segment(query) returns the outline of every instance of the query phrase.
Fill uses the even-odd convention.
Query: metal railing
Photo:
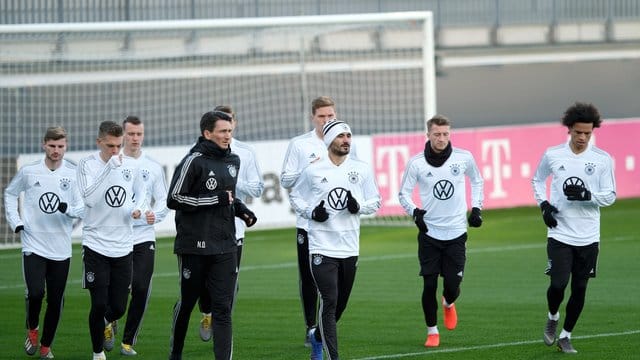
[[[601,22],[627,20],[640,20],[640,1],[636,0],[402,0],[226,0],[0,0],[0,24],[121,21],[195,19],[234,17],[290,16],[427,10],[435,13],[436,27],[463,26],[496,26],[514,24],[550,24],[566,22]]]

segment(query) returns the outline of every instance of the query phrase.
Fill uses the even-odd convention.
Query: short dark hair
[[[231,116],[227,113],[222,111],[208,111],[201,117],[200,124],[201,135],[204,135],[204,130],[211,131],[215,128],[215,124],[218,120],[222,120],[231,122],[232,120]]]
[[[439,126],[451,126],[451,122],[446,116],[438,114],[437,114],[427,121],[427,129],[428,133],[430,131],[432,126],[434,125]]]
[[[55,140],[66,139],[67,135],[66,131],[63,127],[59,126],[51,126],[53,127],[48,127],[43,138],[43,142],[46,142],[50,140]]]
[[[576,122],[585,123],[592,123],[594,128],[598,128],[602,122],[600,114],[597,108],[591,103],[576,102],[566,110],[562,119],[562,124],[570,129]]]
[[[230,115],[231,115],[232,119],[235,120],[236,120],[236,115],[233,109],[230,105],[219,105],[214,108],[214,111],[219,111],[224,112]]]
[[[123,135],[123,130],[122,126],[113,121],[104,121],[100,123],[98,136],[99,138],[103,138],[107,136],[108,135],[116,137],[122,137]]]
[[[335,103],[332,98],[331,98],[327,96],[320,96],[312,101],[311,108],[311,112],[314,116],[315,115],[316,110],[323,107],[328,107],[330,106],[335,108]]]
[[[129,123],[133,125],[138,125],[142,124],[142,122],[138,116],[133,115],[129,115],[123,120],[122,127],[125,128],[127,123]]]

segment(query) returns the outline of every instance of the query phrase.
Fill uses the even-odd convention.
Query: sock
[[[443,296],[443,306],[447,308],[449,308],[454,304],[449,304]]]
[[[558,321],[560,316],[559,312],[555,313],[557,314],[551,314],[549,311],[548,316],[548,317],[551,321],[552,320]]]
[[[561,338],[569,338],[570,340],[571,336],[571,332],[569,332],[564,329],[563,328],[558,338],[560,339]]]
[[[436,326],[430,326],[426,329],[428,330],[428,335],[437,334],[439,334],[438,327]]]
[[[211,313],[202,313],[203,316],[211,316]]]

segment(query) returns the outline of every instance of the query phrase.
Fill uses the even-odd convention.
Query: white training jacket
[[[341,164],[337,166],[326,156],[305,168],[296,183],[289,197],[291,205],[299,216],[308,221],[309,253],[338,258],[344,258],[359,255],[360,215],[369,215],[374,213],[381,207],[381,199],[378,188],[375,182],[373,171],[369,165],[357,159],[348,158]],[[318,222],[311,219],[313,210],[322,200],[329,215],[328,221]],[[360,206],[359,214],[350,214],[346,207],[346,191],[351,191],[352,196],[357,200]]]
[[[406,213],[412,216],[414,209],[418,207],[414,202],[412,198],[414,187],[418,184],[420,200],[426,213],[424,219],[427,226],[429,236],[438,240],[451,240],[459,237],[467,231],[466,177],[468,177],[471,185],[471,207],[482,209],[484,195],[483,190],[484,181],[472,155],[469,151],[454,147],[450,156],[441,167],[435,167],[427,163],[423,152],[415,155],[408,161],[402,178],[399,195],[399,200]]]
[[[82,245],[88,247],[92,250],[107,257],[123,257],[133,250],[133,219],[131,215],[135,210],[140,210],[142,218],[146,209],[146,191],[138,168],[132,160],[125,157],[121,163],[117,156],[113,156],[108,162],[103,162],[98,151],[91,155],[80,160],[77,170],[77,176],[80,193],[85,203],[85,214],[82,237]]]
[[[548,229],[548,236],[566,244],[577,246],[582,246],[600,241],[600,207],[612,205],[616,198],[616,188],[613,161],[609,154],[593,145],[589,144],[587,149],[579,154],[574,154],[567,143],[548,148],[543,155],[532,180],[535,201],[539,204],[546,200],[560,211],[554,215],[558,223],[557,227]],[[564,185],[569,183],[582,183],[591,193],[591,201],[568,201],[563,191]],[[546,180],[551,175],[550,196],[548,199]]]
[[[264,183],[262,179],[262,173],[256,158],[255,152],[252,146],[234,138],[231,143],[231,151],[239,156],[240,160],[240,167],[238,172],[235,196],[250,207],[247,203],[250,198],[257,198],[261,196],[264,189]],[[236,239],[243,239],[245,236],[246,223],[236,216],[235,220],[236,232]]]
[[[76,164],[64,158],[60,167],[53,171],[48,168],[43,159],[25,165],[20,168],[5,190],[4,195],[5,214],[8,223],[12,230],[21,225],[25,228],[20,233],[23,253],[33,253],[48,259],[58,261],[72,257],[71,235],[74,220],[84,216],[84,205],[78,190],[76,178]],[[65,213],[58,211],[59,202],[66,202],[68,207]],[[24,193],[21,209],[19,209],[19,196]]]

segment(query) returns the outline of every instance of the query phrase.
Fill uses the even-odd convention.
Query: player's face
[[[333,106],[322,107],[318,108],[312,116],[312,122],[316,130],[320,133],[322,133],[322,127],[330,120],[336,118],[335,110]]]
[[[135,125],[130,123],[126,123],[124,130],[124,149],[127,154],[134,154],[138,153],[141,149],[143,143],[144,135],[144,124]]]
[[[570,145],[573,151],[577,153],[584,151],[587,147],[591,137],[593,130],[593,123],[585,123],[577,122],[569,129],[570,137]]]
[[[334,139],[329,148],[329,151],[334,154],[340,156],[348,155],[350,151],[350,148],[352,140],[352,135],[346,132],[340,134]]]
[[[122,146],[123,141],[123,137],[121,136],[118,137],[110,135],[105,135],[105,136],[97,139],[96,141],[98,146],[100,150],[100,155],[103,161],[108,161],[108,159],[115,155],[118,155]]]
[[[65,138],[57,140],[48,140],[43,143],[43,150],[45,151],[45,155],[46,159],[52,162],[57,162],[62,160],[66,151],[67,146],[67,142]]]
[[[213,131],[205,130],[204,133],[204,137],[208,140],[213,142],[223,149],[229,148],[232,136],[233,130],[233,125],[231,121],[221,120],[217,120],[214,127]]]
[[[441,152],[448,146],[450,139],[450,126],[446,125],[438,126],[440,125],[433,125],[427,134],[432,150],[437,153]]]

